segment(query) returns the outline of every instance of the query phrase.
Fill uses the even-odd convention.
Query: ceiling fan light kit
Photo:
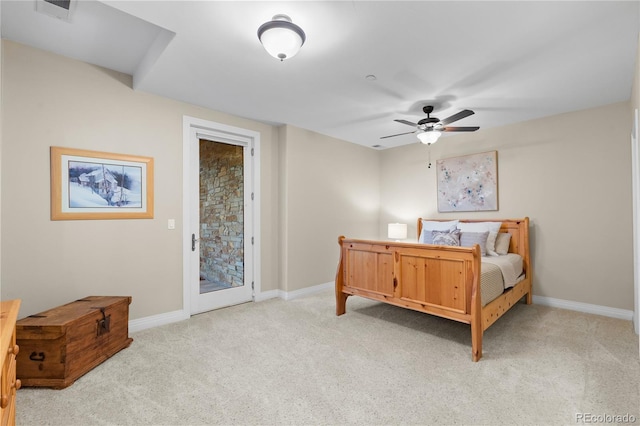
[[[433,131],[424,131],[417,134],[417,138],[419,139],[421,143],[426,144],[432,144],[436,142],[439,138],[441,134],[441,132],[436,130],[431,130]]]
[[[306,40],[306,36],[303,30],[297,25],[293,23],[290,17],[284,14],[277,14],[269,21],[261,25],[257,32],[258,38],[267,52],[272,56],[283,61],[296,55]]]

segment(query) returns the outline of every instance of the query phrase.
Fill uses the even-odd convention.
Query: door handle
[[[195,247],[196,243],[198,240],[195,236],[195,234],[192,234],[191,247],[193,252],[194,250],[195,252]]]

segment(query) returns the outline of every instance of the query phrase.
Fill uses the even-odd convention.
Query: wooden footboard
[[[513,240],[509,250],[522,255],[526,274],[525,279],[490,303],[483,307],[480,297],[481,253],[479,246],[469,247],[438,246],[425,244],[351,239],[340,236],[338,240],[340,247],[340,259],[335,281],[336,315],[343,315],[346,311],[346,301],[349,296],[355,295],[470,324],[472,343],[472,359],[477,362],[482,356],[482,333],[520,299],[526,297],[527,303],[531,303],[531,274],[528,250],[528,218],[515,221],[503,221],[501,232],[511,232]]]

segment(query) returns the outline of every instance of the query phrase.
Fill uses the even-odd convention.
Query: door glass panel
[[[209,141],[200,139],[199,143],[200,191],[200,293],[203,293],[244,286],[244,180],[243,147],[239,146]]]

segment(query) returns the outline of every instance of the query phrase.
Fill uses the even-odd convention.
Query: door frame
[[[194,149],[198,146],[199,134],[206,139],[237,145],[244,145],[253,150],[251,165],[251,185],[254,201],[250,204],[252,212],[252,222],[253,235],[244,238],[254,238],[251,246],[253,262],[252,274],[249,281],[253,283],[253,298],[254,302],[261,289],[260,276],[260,184],[260,133],[255,131],[188,116],[183,116],[183,225],[182,229],[183,267],[183,311],[189,315],[193,315],[191,303],[192,283],[193,279],[190,266],[191,252],[191,234],[195,232],[199,236],[199,230],[193,230],[191,226],[191,220],[193,213],[191,206],[197,204],[190,198],[192,185],[199,185],[199,178],[196,182],[190,166],[190,160]]]
[[[633,321],[635,333],[640,335],[640,162],[639,119],[639,113],[637,108],[633,108],[633,117],[631,137],[632,179],[633,234],[633,254],[634,276],[634,308]],[[640,342],[639,344],[639,354],[640,352]]]

